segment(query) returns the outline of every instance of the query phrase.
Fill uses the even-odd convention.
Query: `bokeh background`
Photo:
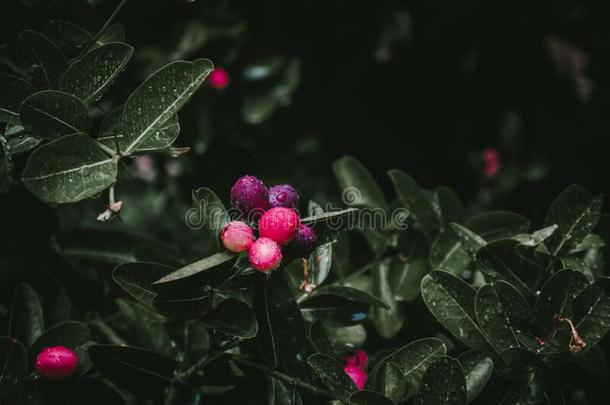
[[[346,1],[130,0],[115,19],[125,27],[127,41],[137,50],[127,69],[99,107],[107,112],[129,94],[148,75],[171,60],[206,57],[228,73],[229,82],[221,89],[206,83],[180,114],[181,133],[178,144],[192,148],[184,157],[148,156],[128,162],[129,172],[117,185],[117,197],[125,202],[121,219],[102,226],[94,221],[104,202],[102,198],[49,210],[18,187],[0,201],[4,238],[17,233],[26,238],[57,231],[60,239],[68,242],[84,228],[101,226],[144,235],[176,246],[188,255],[199,257],[208,249],[205,237],[185,225],[184,216],[191,203],[191,189],[208,186],[227,202],[230,185],[242,174],[255,174],[269,184],[292,183],[306,199],[338,202],[340,194],[332,173],[331,162],[344,155],[353,155],[369,168],[389,195],[394,194],[386,170],[400,167],[425,186],[448,185],[475,211],[488,208],[513,210],[529,217],[540,226],[546,209],[561,190],[573,183],[582,184],[593,192],[608,194],[610,111],[610,31],[603,1],[556,0],[496,2],[480,0]],[[13,40],[23,28],[42,29],[49,16],[43,0],[4,0],[0,17],[0,69]],[[103,22],[118,2],[92,0]],[[490,149],[499,159],[499,168],[490,175],[485,170]],[[598,384],[592,379],[577,384]]]

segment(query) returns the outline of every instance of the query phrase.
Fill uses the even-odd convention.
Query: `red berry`
[[[269,238],[275,241],[281,245],[285,244],[292,240],[299,226],[300,222],[299,216],[294,209],[281,207],[277,207],[270,209],[263,214],[259,222],[259,232],[260,236]]]
[[[249,249],[254,240],[254,235],[250,226],[241,221],[232,221],[225,226],[222,230],[220,236],[223,243],[224,247],[233,252],[238,253]]]
[[[224,88],[229,84],[230,78],[228,72],[224,68],[220,67],[216,67],[210,74],[208,79],[211,86],[216,89],[220,90]]]
[[[56,346],[52,347],[48,347],[42,350],[36,359],[36,372],[45,379],[57,381],[65,379],[71,376],[77,368],[79,359],[76,353],[72,350],[63,346]]]
[[[265,237],[261,237],[252,244],[248,253],[248,258],[252,267],[259,271],[266,272],[271,271],[278,267],[282,259],[281,247],[274,241]]]
[[[264,183],[254,176],[248,175],[240,177],[231,188],[231,200],[232,206],[239,210],[247,219],[257,219],[269,207],[268,198],[268,190]]]
[[[484,175],[489,178],[495,175],[499,169],[500,165],[500,156],[497,150],[493,148],[488,148],[482,151],[483,158],[485,165],[484,170]]]
[[[344,371],[357,386],[358,390],[362,390],[364,387],[368,377],[366,373],[362,368],[355,366],[345,366]]]

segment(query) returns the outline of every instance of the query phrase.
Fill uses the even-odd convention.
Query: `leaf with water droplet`
[[[469,403],[476,398],[486,385],[490,378],[492,377],[494,369],[494,363],[492,358],[479,351],[473,350],[462,353],[456,358],[462,366],[464,372],[466,383],[467,402]]]
[[[445,356],[438,359],[428,367],[420,382],[414,402],[414,405],[465,405],[467,400],[466,391],[466,384],[463,370],[460,364],[457,360]]]

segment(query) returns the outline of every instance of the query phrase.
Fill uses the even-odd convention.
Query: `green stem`
[[[99,141],[97,140],[95,140],[95,141],[97,145],[100,149],[111,157],[113,157],[118,156],[117,152],[111,148],[110,148]]]
[[[109,17],[104,24],[92,39],[87,46],[85,46],[78,56],[79,59],[90,49],[92,45],[96,43],[99,38],[102,34],[108,27],[125,4],[127,0],[121,0],[121,1]]]

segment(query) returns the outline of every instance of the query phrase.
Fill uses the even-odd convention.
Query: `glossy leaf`
[[[407,388],[406,380],[401,369],[395,363],[389,362],[383,362],[375,373],[373,385],[375,391],[380,393],[394,402],[398,403],[405,393]]]
[[[376,376],[383,364],[388,363],[392,363],[396,365],[401,369],[406,381],[410,386],[415,387],[418,385],[427,367],[432,363],[441,357],[446,355],[447,349],[445,345],[441,340],[434,338],[424,338],[405,345],[382,359],[379,362],[371,372],[371,374]]]
[[[81,58],[72,63],[63,75],[58,86],[58,90],[74,95],[85,103],[89,104],[100,99],[103,94],[124,68],[133,53],[133,48],[129,45],[122,43],[111,43],[99,47],[88,52]]]
[[[32,153],[22,174],[22,180],[29,191],[38,198],[48,203],[55,204],[67,203],[80,201],[94,196],[107,188],[115,182],[117,174],[117,161],[105,155],[87,135],[81,134],[76,134],[63,137],[42,146]]]
[[[560,194],[550,207],[545,220],[545,226],[558,225],[558,229],[545,241],[545,243],[552,255],[557,255],[575,248],[593,229],[596,226],[601,214],[602,200],[602,196],[595,197],[586,189],[578,185],[572,185]]]
[[[460,240],[463,247],[473,258],[479,250],[483,247],[488,243],[481,237],[467,228],[459,224],[455,223],[449,223],[450,227],[459,240]]]
[[[464,373],[460,364],[458,361],[449,357],[441,357],[429,366],[423,376],[414,401],[414,405],[463,405],[467,403],[466,388]]]
[[[349,206],[376,208],[384,208],[386,204],[385,198],[379,186],[369,171],[361,162],[350,156],[345,156],[333,162],[333,171],[342,192],[343,203]]]
[[[414,217],[416,221],[420,223],[423,232],[429,236],[433,235],[438,231],[440,224],[431,202],[429,198],[413,179],[407,174],[398,170],[390,170],[389,174],[397,194],[398,195]]]
[[[152,398],[161,394],[166,386],[172,382],[174,372],[177,366],[176,362],[171,358],[147,349],[127,346],[103,345],[94,345],[89,348],[89,356],[94,365],[107,377],[117,384],[126,388],[146,398]]]
[[[488,348],[487,340],[475,321],[476,317],[474,308],[475,290],[465,282],[449,273],[442,271],[435,271],[423,278],[421,285],[421,292],[425,303],[430,311],[439,322],[458,339],[470,347],[484,350]]]
[[[332,263],[334,243],[325,243],[315,248],[309,259],[309,269],[310,273],[309,278],[309,282],[315,285],[319,285],[323,283],[330,274]]]
[[[394,299],[398,301],[404,301],[409,302],[413,301],[419,297],[421,280],[429,271],[428,264],[423,260],[408,261],[404,262],[399,259],[393,261],[389,276],[391,287],[394,295]]]
[[[395,403],[386,396],[374,391],[362,390],[355,393],[351,395],[350,400],[350,404],[361,405],[392,405]]]
[[[20,341],[24,346],[28,347],[34,343],[43,333],[45,329],[43,311],[39,298],[35,290],[27,284],[22,283],[17,285],[13,298],[10,322],[9,331],[10,336]]]
[[[492,284],[485,284],[478,291],[476,295],[475,304],[476,315],[480,326],[498,352],[517,347],[519,347],[519,340],[518,335],[520,330],[524,328],[534,317],[533,312],[525,299],[520,292],[508,283],[502,281],[498,281]]]
[[[126,292],[138,301],[151,308],[153,301],[157,294],[151,287],[153,282],[175,270],[171,267],[155,263],[137,262],[132,263],[127,263],[117,266],[112,273],[113,280]]]
[[[5,394],[10,394],[17,390],[27,377],[28,369],[26,352],[22,344],[12,338],[4,336],[0,336],[0,364],[3,366],[0,370],[0,398]]]
[[[201,320],[205,325],[216,330],[235,337],[248,339],[256,336],[258,329],[257,319],[254,313],[250,307],[241,301],[229,298],[225,300],[204,316]]]
[[[505,211],[492,211],[480,214],[469,218],[464,222],[464,226],[480,236],[489,243],[497,240],[510,238],[519,234],[525,233],[529,230],[530,224],[529,220],[522,215],[516,213]]]
[[[574,302],[574,310],[576,323],[575,326],[582,338],[587,344],[584,350],[584,353],[594,347],[607,334],[610,329],[610,278],[606,277],[601,277],[591,286],[580,294]]]
[[[200,188],[192,191],[193,208],[187,213],[187,220],[191,227],[202,227],[208,231],[210,240],[216,250],[220,249],[220,241],[219,243],[220,232],[231,219],[224,205],[218,196],[211,190],[205,187]]]
[[[38,32],[30,30],[24,30],[18,37],[16,41],[16,47],[18,52],[22,58],[36,66],[38,73],[35,78],[35,85],[40,88],[47,88],[56,83],[67,68],[67,63],[64,55],[54,43],[44,35]]]
[[[517,241],[521,244],[527,246],[533,247],[537,246],[543,242],[551,236],[557,229],[558,225],[554,224],[535,231],[530,234],[521,234],[515,235],[512,239]]]
[[[234,254],[230,252],[220,252],[183,267],[163,277],[153,283],[155,285],[161,286],[159,285],[181,282],[187,282],[197,280],[197,282],[203,283],[214,277],[215,274],[218,269],[236,258]]]
[[[42,139],[37,137],[32,136],[29,134],[25,133],[25,129],[21,125],[9,124],[5,131],[6,142],[10,148],[10,155],[16,155],[24,153],[30,150],[39,145]],[[21,132],[21,135],[14,135],[19,132]]]
[[[119,312],[129,326],[129,330],[134,336],[134,342],[139,346],[146,347],[150,349],[169,356],[175,354],[174,344],[165,326],[165,319],[157,313],[137,302],[128,300],[118,299],[116,303],[119,309]]]
[[[374,326],[381,337],[388,339],[392,338],[401,330],[405,320],[405,307],[395,300],[391,287],[389,275],[391,259],[386,259],[380,263],[373,271],[373,294],[378,297],[386,306],[374,306],[371,310],[371,314]]]
[[[0,121],[4,121],[15,124],[19,124],[19,108],[22,102],[28,97],[35,92],[35,88],[22,79],[2,72],[0,72]]]
[[[199,59],[193,62],[176,61],[169,64],[154,73],[132,93],[126,102],[114,128],[114,132],[117,136],[119,150],[124,153],[132,153],[148,143],[170,118],[174,116],[190,98],[213,69],[213,65],[208,59]]]
[[[332,357],[321,353],[315,353],[308,357],[307,362],[321,380],[337,398],[348,403],[352,394],[357,391],[357,388],[353,381],[348,377],[340,363]]]
[[[494,362],[490,357],[478,351],[473,350],[462,353],[457,358],[461,365],[464,372],[466,385],[467,403],[471,402],[478,396],[492,376],[494,369]]]
[[[27,132],[39,138],[50,140],[54,140],[66,135],[73,135],[81,133],[86,133],[88,129],[88,110],[85,104],[78,98],[70,94],[53,90],[45,90],[33,94],[26,98],[20,106],[19,112],[21,122]]]
[[[429,261],[433,269],[446,271],[457,275],[469,265],[471,261],[471,257],[464,248],[461,241],[459,239],[453,232],[441,232],[435,239],[429,251]]]
[[[282,272],[275,270],[267,280],[258,279],[254,287],[253,308],[255,312],[258,324],[258,333],[257,340],[265,362],[271,367],[291,368],[303,361],[306,343],[305,336],[305,328],[302,314],[290,290]]]
[[[185,321],[199,319],[210,305],[210,295],[195,291],[191,294],[183,295],[176,297],[156,296],[153,300],[152,304],[157,311],[164,316],[176,321]]]
[[[324,327],[328,340],[330,344],[332,353],[352,351],[363,346],[367,338],[367,332],[365,327],[359,324],[344,326],[338,326],[334,324],[331,324]]]
[[[447,224],[454,222],[459,223],[466,219],[467,213],[465,208],[457,194],[450,188],[444,186],[440,186],[436,188],[436,193],[439,206],[444,222]]]

